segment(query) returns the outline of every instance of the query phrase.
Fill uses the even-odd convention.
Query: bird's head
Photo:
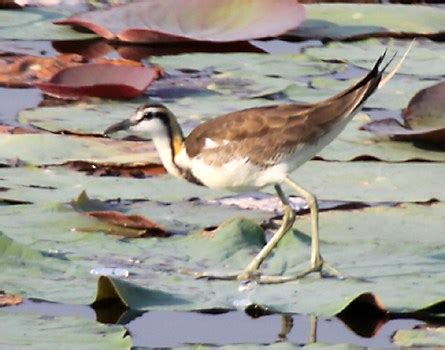
[[[104,131],[104,135],[107,136],[122,130],[127,130],[137,132],[145,132],[154,135],[167,132],[170,130],[174,129],[177,123],[174,116],[168,108],[161,104],[148,103],[138,107],[133,115],[129,118],[121,121],[110,126]]]

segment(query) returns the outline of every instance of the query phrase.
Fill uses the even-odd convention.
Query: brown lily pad
[[[109,9],[84,13],[54,22],[58,24],[72,25],[84,27],[109,40],[118,40],[131,42],[162,43],[192,41],[203,41],[222,42],[247,40],[258,38],[276,36],[298,26],[305,18],[305,11],[303,5],[299,4],[294,0],[191,0],[184,1],[172,0],[153,0],[151,1],[135,1],[125,5],[113,7]]]
[[[70,161],[61,165],[75,170],[87,173],[88,175],[101,176],[114,176],[125,177],[144,178],[150,176],[166,175],[166,169],[160,164],[155,164],[155,163],[139,165],[125,164],[116,164],[96,163],[84,161]]]
[[[0,292],[0,307],[10,306],[19,304],[23,302],[23,298],[21,296],[17,295],[6,294],[2,292]]]
[[[107,203],[99,200],[89,198],[85,191],[82,192],[77,199],[71,202],[71,206],[77,211],[89,216],[93,217],[106,224],[105,226],[91,227],[77,229],[80,231],[87,232],[100,230],[101,231],[110,234],[123,236],[129,238],[156,237],[167,237],[171,235],[163,227],[151,220],[139,215],[127,215],[115,210],[111,210],[111,206]]]
[[[53,57],[42,57],[22,55],[5,54],[5,55],[0,56],[0,86],[15,88],[33,87],[36,83],[47,81],[56,73],[65,68],[81,65],[84,58],[76,54],[64,54]]]
[[[403,113],[403,117],[406,125],[413,129],[423,129],[428,127],[435,128],[445,128],[445,81],[444,81],[430,87],[423,89],[416,93],[414,97],[410,101]]]
[[[111,64],[88,64],[80,66],[64,69],[51,78],[50,82],[37,84],[37,87],[47,94],[60,98],[67,99],[78,99],[87,96],[104,98],[125,99],[130,99],[142,95],[148,86],[156,79],[160,76],[161,70],[153,68],[115,65]]]
[[[393,138],[394,140],[430,143],[441,145],[445,144],[445,127],[441,128],[410,129],[401,124],[396,120],[391,118],[371,122],[364,125],[359,129],[374,133],[379,136],[387,136]]]
[[[445,82],[441,82],[430,87],[420,90],[410,101],[407,107],[403,112],[404,124],[402,124],[396,120],[391,118],[371,122],[363,126],[361,129],[371,132],[380,136],[388,136],[396,140],[411,141],[415,141],[440,145],[445,145]]]

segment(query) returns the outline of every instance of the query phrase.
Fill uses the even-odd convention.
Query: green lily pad
[[[117,294],[124,304],[136,309],[189,310],[212,308],[233,308],[252,303],[260,304],[278,311],[335,315],[363,293],[373,293],[387,309],[398,312],[413,311],[444,301],[440,281],[445,276],[442,268],[443,250],[440,242],[445,210],[443,202],[429,206],[409,204],[398,207],[379,207],[353,211],[334,211],[322,213],[320,219],[323,256],[343,272],[354,277],[366,278],[367,282],[352,278],[344,280],[308,278],[287,284],[270,286],[256,286],[243,292],[238,290],[238,283],[234,282],[196,280],[178,271],[199,271],[230,272],[243,268],[264,244],[263,231],[257,224],[247,219],[234,219],[226,222],[213,232],[201,231],[185,236],[176,236],[166,239],[120,240],[109,236],[77,232],[69,229],[79,224],[80,214],[62,207],[17,206],[0,208],[2,225],[5,233],[22,245],[29,245],[48,255],[51,250],[54,257],[42,257],[50,266],[39,270],[37,277],[29,268],[21,268],[0,255],[0,261],[11,265],[3,275],[10,292],[19,292],[26,297],[36,297],[57,301],[81,303],[91,302],[94,297],[94,278],[87,272],[101,266],[127,269],[130,275],[125,282],[117,281],[113,278],[101,279],[98,295],[114,298]],[[310,232],[310,219],[307,215],[297,220],[294,231],[288,233],[264,265],[265,273],[294,274],[307,267],[310,253],[310,240],[300,232]],[[9,218],[21,216],[25,221],[14,221]],[[40,287],[42,278],[46,281],[45,288]],[[404,249],[393,249],[401,245]],[[27,261],[35,261],[31,256]]]
[[[42,317],[38,315],[30,314],[18,314],[6,312],[0,313],[0,321],[2,325],[0,331],[1,343],[3,347],[10,349],[29,349],[42,350],[58,348],[71,349],[87,348],[93,350],[105,349],[110,350],[114,350],[131,349],[131,338],[125,335],[126,330],[122,326],[101,324],[94,321],[81,318],[67,317]]]
[[[123,198],[128,199],[139,199],[165,201],[180,201],[192,198],[213,198],[228,195],[228,191],[212,191],[207,188],[189,183],[171,176],[161,176],[149,177],[144,179],[117,177],[99,177],[91,176],[68,169],[55,167],[51,167],[44,169],[26,167],[24,168],[0,168],[0,186],[5,188],[0,193],[0,199],[13,200],[40,203],[55,201],[68,202],[79,195],[84,189],[92,197],[103,200]]]
[[[339,200],[369,202],[421,202],[433,199],[445,200],[445,188],[441,185],[444,168],[444,163],[411,162],[407,163],[392,163],[365,161],[359,161],[342,163],[334,162],[313,161],[307,163],[293,173],[290,177],[309,190],[317,195],[318,199],[329,200]],[[288,195],[293,192],[287,191]],[[422,185],[418,185],[420,180]]]
[[[106,101],[96,104],[77,103],[73,105],[57,107],[43,107],[21,111],[18,116],[20,123],[25,124],[30,124],[39,128],[53,132],[66,131],[81,134],[102,134],[105,129],[110,125],[129,117],[143,101],[142,99],[137,102],[128,102],[124,103],[120,102]]]
[[[372,36],[397,35],[403,34],[416,35],[433,35],[444,32],[445,12],[443,9],[425,6],[403,5],[393,5],[387,4],[383,7],[379,4],[313,4],[305,6],[307,10],[307,20],[300,26],[286,34],[311,39],[315,38],[317,39],[326,38],[340,40],[355,38],[364,38]]]
[[[290,175],[301,184],[317,194],[320,199],[327,200],[374,202],[388,201],[393,202],[410,202],[427,201],[433,198],[444,200],[445,194],[442,184],[443,164],[439,163],[412,162],[408,163],[392,163],[359,161],[346,163],[313,161],[307,163]],[[153,200],[165,202],[175,202],[195,198],[212,199],[229,195],[228,191],[217,191],[195,185],[169,175],[150,177],[144,179],[113,177],[93,177],[69,169],[55,168],[40,169],[28,168],[2,168],[0,172],[0,186],[4,188],[0,193],[0,199],[38,203],[49,201],[67,202],[73,198],[77,197],[82,190],[86,190],[91,197],[103,200],[120,198]],[[423,186],[416,186],[419,176],[423,181]],[[269,186],[265,191],[274,192]]]
[[[231,308],[242,300],[267,306],[274,310],[289,312],[336,314],[363,293],[373,292],[388,310],[400,312],[413,311],[443,301],[443,293],[437,281],[444,277],[440,264],[443,252],[439,243],[444,211],[443,203],[429,207],[409,205],[399,208],[374,208],[353,212],[330,212],[321,215],[322,249],[324,257],[339,268],[353,276],[366,278],[368,282],[355,279],[338,280],[306,278],[298,282],[269,286],[265,285],[254,287],[248,292],[236,292],[237,282],[214,281],[210,282],[189,280],[183,276],[178,275],[166,285],[174,283],[176,291],[185,297],[187,288],[205,288],[206,292],[201,294],[194,292],[193,301],[195,305]],[[184,253],[175,252],[176,262],[180,261],[178,268],[202,269],[224,271],[232,271],[245,266],[246,250],[251,252],[259,244],[249,240],[254,230],[253,226],[242,224],[247,222],[238,220],[230,222],[214,233],[214,239],[201,234],[192,236],[164,245],[164,249],[171,249],[175,244],[180,244]],[[309,241],[295,230],[286,237],[265,264],[265,273],[292,273],[307,266],[309,255]],[[311,221],[307,217],[297,222],[297,227],[308,233]],[[126,298],[127,283],[119,292],[119,296],[131,307],[131,298]],[[149,305],[149,309],[163,309],[162,305]],[[142,299],[146,292],[140,288],[138,300]],[[404,250],[393,249],[403,241]],[[237,225],[243,231],[233,232],[233,225]],[[149,285],[151,289],[156,280],[151,279]],[[423,224],[428,219],[428,228]],[[190,257],[184,261],[184,254]],[[194,307],[188,303],[187,308]]]
[[[408,142],[396,142],[384,137],[377,137],[372,133],[360,130],[370,119],[363,114],[359,114],[352,120],[341,134],[330,144],[320,152],[319,157],[325,160],[336,161],[347,161],[369,157],[388,162],[401,162],[417,160],[422,160],[438,162],[445,162],[445,152],[434,150],[422,149]]]
[[[93,38],[98,36],[96,34],[88,33],[83,33],[66,26],[56,26],[53,21],[61,19],[69,13],[50,9],[27,8],[16,10],[4,10],[0,11],[0,38],[14,40],[80,40]]]
[[[0,163],[7,164],[18,159],[28,164],[37,165],[55,165],[77,160],[96,163],[115,163],[119,164],[128,163],[135,164],[160,163],[159,156],[151,143],[118,141],[96,138],[89,138],[63,135],[47,134],[0,134]],[[34,146],[39,144],[39,148]]]
[[[368,40],[351,43],[337,42],[330,43],[323,47],[308,48],[304,53],[308,56],[318,60],[340,60],[368,70],[372,68],[376,60],[387,48],[390,55],[397,52],[400,56],[409,47],[409,42],[405,40],[401,40],[391,39],[383,42],[375,39]],[[398,74],[405,74],[423,77],[430,77],[436,79],[440,76],[444,76],[445,72],[441,68],[441,64],[445,57],[445,49],[442,44],[425,39],[417,39],[402,65],[398,71]]]
[[[149,101],[140,99],[132,102],[124,103],[118,103],[109,101],[105,101],[95,104],[94,103],[88,104],[82,103],[73,105],[58,107],[42,107],[29,110],[25,110],[19,113],[19,121],[24,124],[29,124],[39,128],[53,132],[67,131],[78,134],[102,134],[105,129],[112,124],[120,121],[131,116],[142,103],[146,103]],[[203,120],[222,114],[231,112],[242,109],[270,104],[276,104],[276,102],[260,98],[250,99],[235,99],[231,96],[214,93],[210,95],[185,97],[173,100],[157,101],[165,103],[175,114],[183,125],[186,132],[192,127]]]
[[[412,76],[397,76],[389,82],[380,90],[370,97],[365,104],[365,107],[370,108],[374,108],[395,110],[405,108],[412,97],[420,90],[431,85],[431,81],[419,80]],[[320,91],[320,96],[328,97],[338,93],[351,86],[359,80],[357,79],[342,81],[330,78],[320,77],[311,80],[311,86]],[[291,98],[298,98],[298,95],[287,92],[287,95]]]
[[[317,60],[302,54],[292,54],[272,55],[248,53],[214,54],[195,53],[170,56],[158,56],[150,58],[150,62],[161,66],[168,71],[173,70],[190,69],[202,71],[219,72],[249,72],[264,76],[276,76],[290,80],[297,80],[303,76],[316,76],[345,70],[346,66],[343,64],[330,63]]]
[[[402,347],[421,347],[436,348],[445,347],[445,327],[439,327],[437,328],[416,329],[406,330],[398,330],[393,337],[395,344]]]

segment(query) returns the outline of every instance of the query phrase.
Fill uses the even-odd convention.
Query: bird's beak
[[[104,136],[109,136],[109,135],[117,132],[123,130],[127,130],[132,125],[129,119],[126,119],[122,121],[114,124],[108,127],[103,133]]]

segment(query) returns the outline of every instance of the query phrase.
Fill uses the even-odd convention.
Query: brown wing
[[[359,110],[368,97],[377,89],[383,73],[387,65],[379,72],[379,67],[385,55],[383,54],[372,69],[364,78],[354,85],[331,98],[312,105],[288,104],[252,108],[224,115],[204,123],[192,131],[185,141],[188,156],[193,157],[201,153],[211,163],[223,163],[231,159],[235,154],[239,157],[247,157],[252,161],[260,164],[274,160],[284,153],[289,152],[296,148],[299,144],[316,142],[322,135],[328,132],[339,122],[349,117]],[[206,139],[220,146],[205,148]]]
[[[214,142],[222,145],[226,141],[240,141],[245,139],[260,138],[273,134],[286,128],[291,117],[298,118],[299,116],[303,117],[311,105],[285,104],[251,108],[223,115],[199,125],[189,135],[185,141],[187,151],[189,156],[193,157],[200,153],[205,144],[205,140],[209,139]]]

